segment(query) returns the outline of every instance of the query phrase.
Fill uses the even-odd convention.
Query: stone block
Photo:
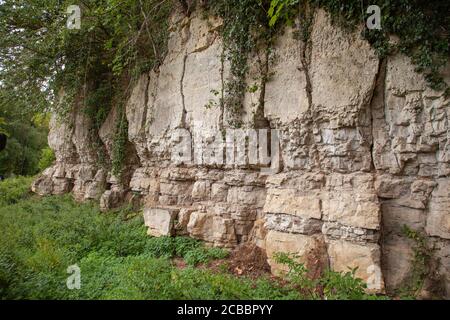
[[[437,236],[446,239],[450,239],[450,179],[438,179],[438,186],[433,190],[431,198],[429,202],[429,207],[427,219],[426,224],[426,230],[429,235],[433,236]]]
[[[330,261],[330,266],[332,270],[339,272],[347,272],[357,267],[355,276],[366,282],[368,287],[368,291],[373,292],[384,292],[384,282],[380,265],[380,247],[376,244],[358,244],[341,240],[333,240],[328,243],[328,253]]]
[[[268,262],[271,267],[272,273],[277,274],[281,274],[289,270],[287,266],[280,264],[275,261],[275,254],[283,252],[284,253],[294,254],[297,256],[296,260],[300,263],[305,264],[308,268],[308,261],[312,259],[317,260],[320,265],[325,262],[323,247],[324,249],[323,241],[320,237],[298,234],[286,233],[273,230],[269,230],[266,239],[265,243]]]
[[[187,229],[190,237],[202,240],[221,246],[233,246],[237,244],[237,238],[235,233],[233,220],[215,215],[209,212],[201,212],[197,211],[191,213]]]
[[[170,209],[150,208],[144,209],[144,218],[145,224],[148,228],[148,234],[152,236],[158,237],[163,236],[169,236],[173,235],[174,231],[174,222],[177,216],[178,211]]]
[[[377,196],[371,193],[365,193],[363,194],[354,192],[354,193],[342,191],[344,192],[330,192],[326,197],[325,194],[322,204],[322,208],[325,220],[338,222],[350,226],[376,230],[380,228],[381,212]]]
[[[296,216],[294,216],[283,214],[267,214],[265,227],[270,230],[274,230],[282,232],[293,233],[298,233],[302,234],[311,235],[316,233],[320,233],[322,227],[323,221],[315,219],[307,219]]]
[[[211,185],[209,181],[196,181],[193,186],[192,193],[192,199],[195,200],[209,200],[211,191]]]
[[[321,212],[320,197],[319,193],[317,193],[306,195],[299,195],[297,190],[293,189],[269,189],[267,195],[263,211],[267,213],[278,213],[289,214],[303,217],[304,218],[308,218],[321,219],[322,215]]]

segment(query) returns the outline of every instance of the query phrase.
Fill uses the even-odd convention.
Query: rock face
[[[332,25],[326,13],[320,10],[315,13],[309,47],[294,38],[290,29],[278,38],[273,49],[277,58],[270,61],[269,70],[273,75],[264,88],[263,116],[272,130],[270,140],[267,132],[250,130],[261,127],[252,120],[257,92],[247,94],[244,101],[243,128],[232,131],[227,122],[227,111],[220,107],[219,98],[227,78],[227,62],[221,61],[222,45],[218,29],[220,20],[194,12],[189,18],[177,13],[173,14],[168,54],[158,70],[142,75],[132,91],[126,106],[126,117],[128,121],[128,157],[123,176],[119,179],[101,167],[89,119],[77,108],[65,123],[52,119],[49,143],[56,153],[57,162],[36,180],[32,190],[41,195],[73,192],[77,200],[98,199],[105,211],[127,201],[143,205],[146,225],[153,236],[182,234],[202,240],[216,246],[232,247],[240,243],[251,241],[267,251],[269,262],[274,272],[284,269],[274,261],[274,254],[281,251],[295,253],[300,261],[307,263],[314,261],[312,268],[330,268],[340,271],[357,268],[356,275],[367,282],[373,292],[392,292],[405,284],[413,269],[415,243],[407,238],[402,230],[405,225],[426,235],[426,239],[435,248],[430,254],[439,259],[437,270],[446,294],[450,296],[450,102],[443,94],[429,89],[407,57],[396,55],[380,61],[367,42],[361,39],[358,32],[349,34]],[[118,110],[113,109],[97,135],[106,154],[110,156]],[[263,143],[278,138],[271,146],[272,161],[265,161]],[[253,144],[261,147],[252,151]],[[248,151],[243,157],[239,150]]]

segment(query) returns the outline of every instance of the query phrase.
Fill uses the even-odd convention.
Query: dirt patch
[[[245,276],[254,279],[260,278],[262,276],[268,276],[272,277],[269,264],[267,262],[267,257],[264,251],[260,248],[253,244],[242,244],[231,251],[228,257],[224,259],[220,259],[212,261],[206,264],[199,264],[195,268],[212,270],[214,272],[228,272],[236,276]],[[176,257],[172,259],[172,262],[175,267],[179,269],[184,269],[188,266],[183,258]]]
[[[177,257],[172,259],[172,262],[175,267],[179,269],[185,269],[187,266],[187,264],[183,258],[179,258]]]
[[[327,248],[324,241],[322,239],[315,248],[311,250],[307,253],[307,260],[305,264],[308,271],[308,275],[310,279],[314,280],[318,279],[323,275],[324,269],[328,267],[328,263]]]
[[[228,271],[238,276],[247,276],[253,278],[258,278],[264,275],[270,275],[270,267],[267,262],[267,257],[264,251],[260,248],[253,244],[242,244],[233,250],[225,261],[226,261]]]

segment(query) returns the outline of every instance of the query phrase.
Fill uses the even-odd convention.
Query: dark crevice
[[[267,79],[269,72],[269,62],[270,46],[271,45],[267,44],[265,49],[263,53],[262,52],[263,57],[261,58],[259,51],[258,54],[258,62],[260,70],[259,69],[261,78],[260,83],[260,89],[258,105],[253,118],[254,126],[255,129],[263,129],[270,128],[270,122],[265,116],[264,110],[265,104],[266,87]]]
[[[370,98],[369,106],[370,118],[370,136],[370,148],[371,166],[370,170],[376,173],[376,168],[374,160],[375,153],[374,146],[375,134],[375,130],[380,128],[375,128],[375,120],[374,113],[381,108],[384,109],[385,105],[385,92],[386,70],[386,59],[381,59],[379,62],[373,90],[372,91],[372,95]],[[380,209],[380,224],[378,244],[380,247],[380,265],[382,277],[384,278],[385,262],[384,243],[386,235],[384,228],[383,221],[383,198],[378,197]],[[385,278],[382,282],[386,283]]]
[[[371,133],[370,146],[371,166],[371,170],[376,171],[374,159],[374,140],[375,134],[374,115],[374,111],[377,107],[377,104],[381,103],[383,110],[385,105],[385,98],[386,64],[386,59],[382,59],[379,61],[378,70],[375,79],[374,90],[373,88],[372,94],[369,105],[370,109],[370,123]]]
[[[311,110],[312,106],[312,84],[310,76],[309,69],[311,61],[312,47],[310,36],[312,32],[312,27],[314,16],[314,10],[307,6],[303,7],[300,4],[300,11],[299,20],[301,30],[302,38],[299,42],[300,50],[300,58],[301,66],[300,71],[304,72],[306,83],[305,90],[307,95],[308,103],[308,109]]]
[[[150,84],[150,80],[151,76],[149,72],[147,75],[145,90],[144,97],[144,111],[142,119],[141,128],[145,129],[144,130],[144,137],[145,135],[145,130],[147,119],[148,108],[148,104],[150,97],[149,98],[150,87],[149,89]]]
[[[306,86],[305,88],[308,100],[308,108],[311,109],[312,105],[312,86],[310,77],[309,72],[309,66],[307,58],[307,54],[306,52],[311,50],[307,50],[308,45],[307,44],[303,44],[302,52],[301,57],[302,68],[305,74]]]
[[[186,69],[186,62],[188,57],[188,53],[186,52],[183,58],[183,65],[181,77],[180,82],[180,90],[182,105],[182,116],[180,126],[182,128],[186,128],[187,126],[186,121],[186,117],[187,113],[185,104],[184,85],[184,81]]]
[[[225,58],[225,48],[226,47],[222,46],[221,63],[221,67],[220,71],[221,81],[220,102],[219,101],[220,110],[219,125],[220,129],[224,136],[224,115],[225,109],[224,102],[225,82],[224,76]]]

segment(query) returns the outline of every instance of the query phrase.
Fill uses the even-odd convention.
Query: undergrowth
[[[266,276],[255,280],[245,277],[238,277],[227,272],[225,267],[215,271],[204,267],[196,268],[200,263],[205,266],[214,259],[225,259],[229,252],[219,248],[207,248],[199,241],[183,237],[165,237],[155,238],[147,236],[142,215],[126,208],[102,214],[95,203],[77,204],[69,195],[40,198],[29,193],[31,178],[19,178],[0,182],[0,299],[324,299],[366,299],[375,297],[364,294],[362,280],[354,279],[353,274],[326,273],[321,281],[326,295],[311,294],[313,283],[305,278],[305,269],[287,258],[283,262],[292,268],[285,281],[276,281]],[[80,268],[81,284],[80,289],[69,290],[65,284],[68,278],[67,267],[76,265]],[[183,258],[187,265],[184,269],[177,268],[171,258],[175,257]]]
[[[10,178],[0,182],[0,207],[1,207],[17,203],[21,200],[27,198],[29,194],[30,185],[33,179],[32,177],[18,177],[14,178]]]
[[[275,260],[279,263],[288,267],[287,278],[291,287],[296,288],[300,291],[305,299],[311,299],[315,300],[319,299],[334,300],[372,300],[385,299],[387,297],[368,294],[366,292],[367,286],[363,280],[356,277],[355,273],[357,269],[352,269],[347,272],[337,272],[329,269],[325,270],[321,276],[315,279],[310,277],[308,269],[303,264],[298,262],[296,254],[278,253],[275,256]]]

